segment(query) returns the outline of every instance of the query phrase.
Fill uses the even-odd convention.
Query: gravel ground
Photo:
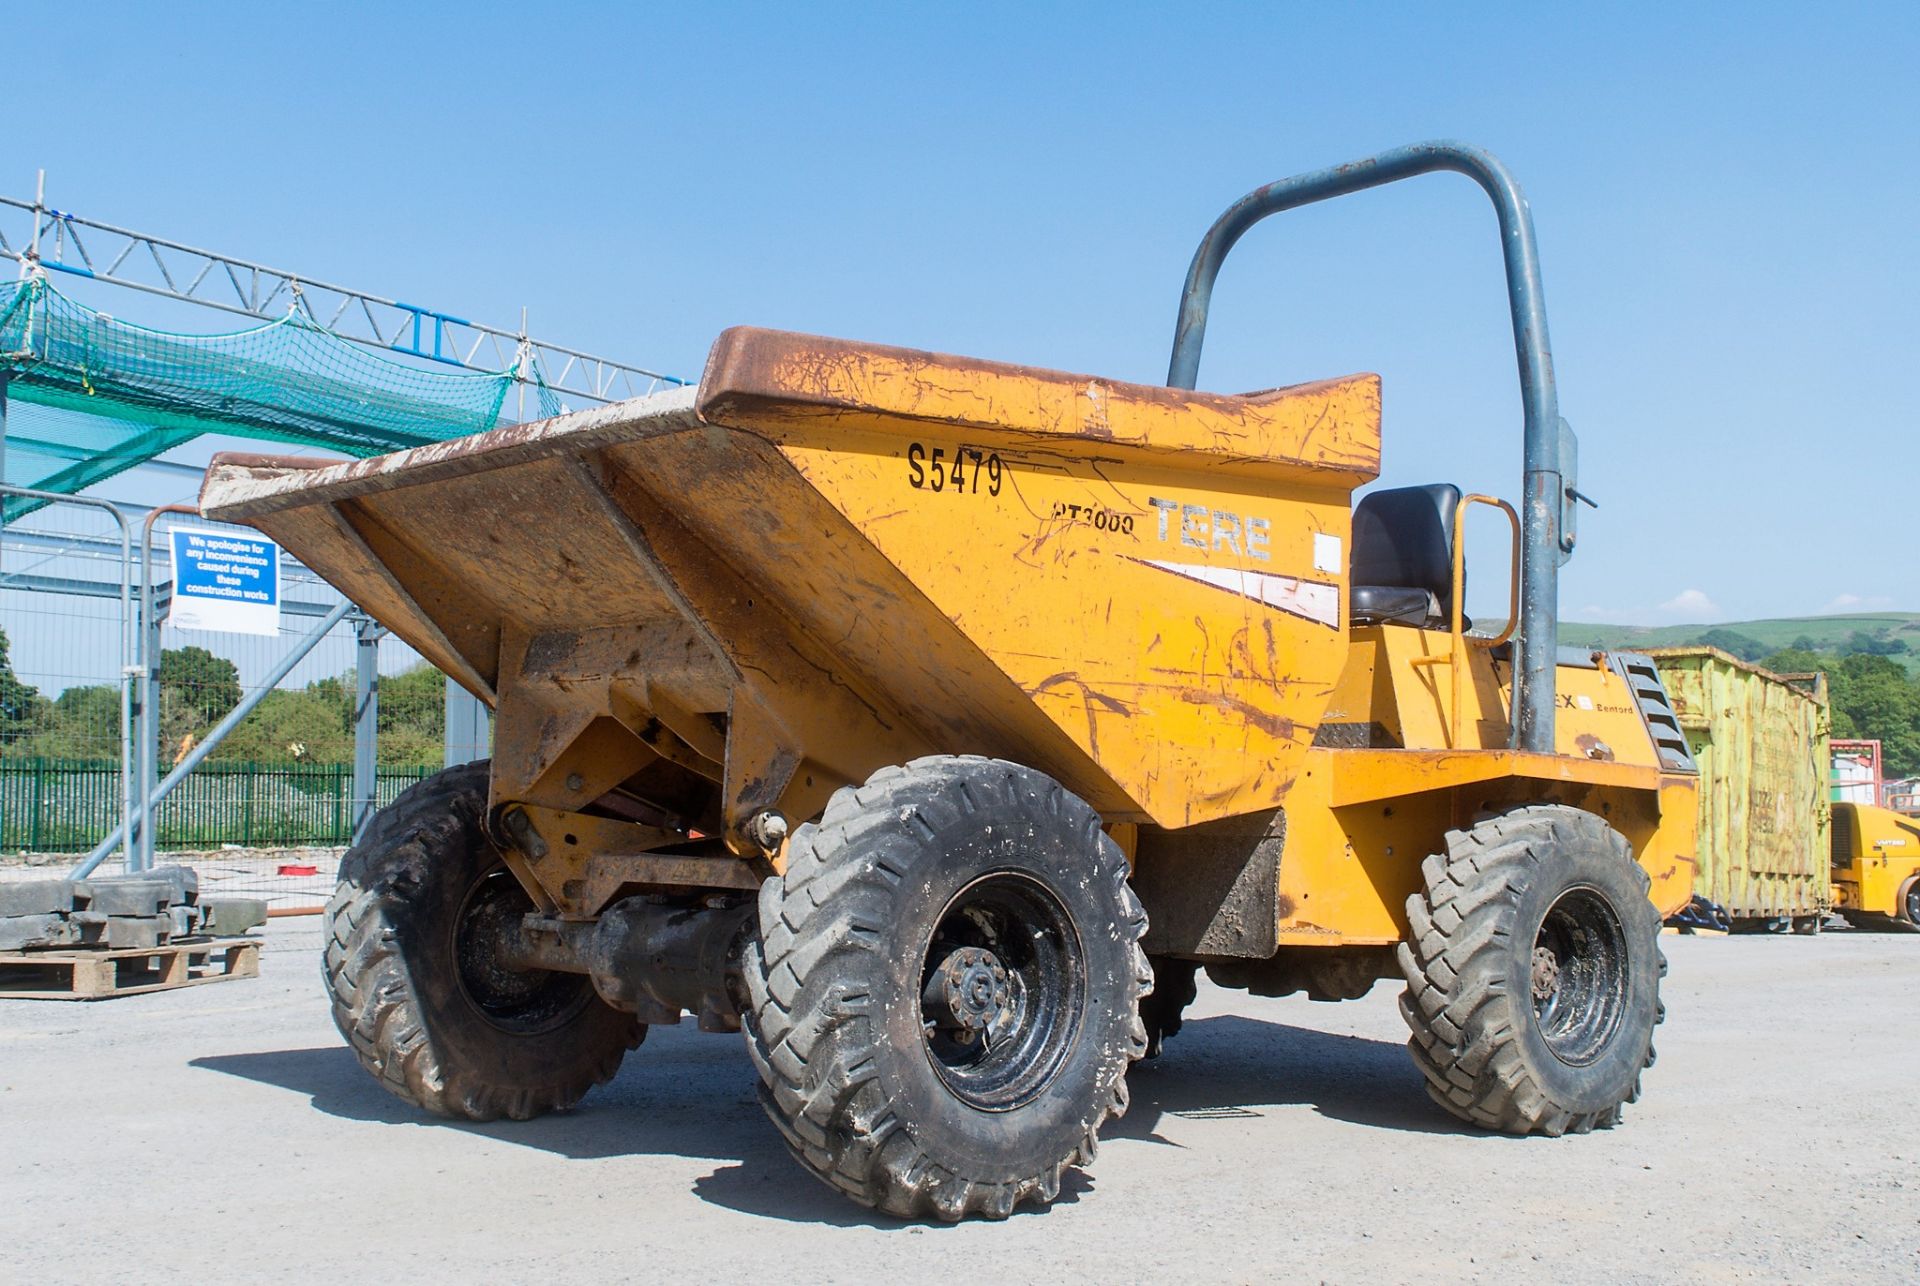
[[[1405,1055],[1392,986],[1345,1005],[1257,999],[1204,986],[1190,1022],[1162,1060],[1134,1072],[1132,1112],[1112,1127],[1093,1171],[1074,1178],[1056,1207],[996,1225],[912,1226],[869,1215],[808,1178],[786,1156],[753,1100],[753,1073],[738,1038],[659,1028],[616,1078],[573,1113],[524,1124],[457,1126],[423,1119],[377,1088],[338,1040],[321,997],[314,922],[273,923],[260,979],[94,1003],[0,1002],[0,1281],[126,1278],[216,1280],[919,1280],[1443,1281],[1484,1279],[1920,1281],[1920,937],[1833,932],[1821,937],[1670,938],[1669,1017],[1643,1099],[1620,1129],[1577,1139],[1509,1139],[1462,1131],[1427,1102]]]

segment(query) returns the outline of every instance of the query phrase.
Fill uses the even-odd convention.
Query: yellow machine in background
[[[1920,821],[1885,808],[1838,801],[1831,806],[1832,888],[1835,910],[1856,927],[1920,929]]]
[[[1430,143],[1256,190],[1214,225],[1189,271],[1167,388],[753,328],[720,335],[698,387],[355,463],[220,457],[201,496],[207,516],[257,524],[495,710],[494,759],[423,782],[377,817],[343,864],[326,964],[336,1020],[367,1068],[408,1102],[454,1117],[529,1116],[578,1101],[658,1022],[745,1031],[767,1111],[805,1167],[854,1199],[904,1216],[999,1216],[1058,1195],[1063,1168],[1091,1161],[1102,1121],[1125,1109],[1127,1067],[1175,1033],[1201,967],[1222,984],[1336,1000],[1399,977],[1412,1055],[1437,1103],[1486,1128],[1557,1134],[1613,1125],[1638,1092],[1660,1012],[1659,920],[1692,892],[1696,773],[1658,674],[1646,658],[1556,647],[1556,573],[1573,548],[1574,439],[1557,412],[1530,218],[1511,175],[1477,149]],[[1353,494],[1380,471],[1380,381],[1370,374],[1238,396],[1193,389],[1213,276],[1232,241],[1266,213],[1447,168],[1479,181],[1501,216],[1525,415],[1520,506],[1440,485]],[[1480,503],[1513,519],[1514,554],[1476,564],[1513,585],[1506,628],[1472,633],[1464,614],[1464,512]]]

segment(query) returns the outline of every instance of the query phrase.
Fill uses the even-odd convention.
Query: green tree
[[[1824,670],[1828,679],[1834,737],[1876,739],[1882,742],[1883,769],[1889,777],[1903,777],[1920,773],[1920,686],[1900,664],[1883,655],[1856,653],[1835,658],[1803,649],[1788,649],[1766,660],[1767,668],[1784,673]]]
[[[352,763],[356,681],[350,673],[317,679],[301,689],[270,692],[213,753],[215,759],[274,763],[295,762],[336,765]],[[423,664],[403,673],[380,678],[377,726],[377,759],[381,767],[438,767],[443,755],[444,721],[444,677],[433,667]]]
[[[16,744],[17,752],[26,757],[74,760],[99,760],[116,758],[120,752],[119,729],[121,693],[118,687],[103,685],[69,687],[52,702],[41,701],[42,713],[32,734]]]
[[[1856,629],[1838,649],[1843,656],[1855,654],[1885,656],[1896,655],[1908,651],[1908,645],[1904,639],[1880,639]]]
[[[379,766],[389,768],[438,767],[444,755],[445,677],[431,665],[421,664],[398,674],[381,676],[378,689],[377,756]],[[323,679],[309,689],[337,692],[348,734],[352,735],[355,684],[351,675],[336,679]]]
[[[1884,770],[1896,778],[1920,771],[1920,690],[1899,664],[1880,655],[1857,654],[1843,658],[1838,670],[1843,709],[1852,731],[1841,732],[1836,719],[1836,734],[1881,739]]]
[[[0,748],[7,748],[29,736],[39,727],[46,714],[48,704],[35,687],[21,682],[16,675],[10,661],[10,644],[4,630],[0,630]]]
[[[1832,670],[1833,658],[1819,653],[1810,646],[1796,646],[1775,653],[1765,658],[1763,663],[1766,668],[1778,674],[1790,674]]]
[[[230,661],[195,645],[163,651],[156,681],[160,752],[163,763],[176,762],[218,722],[237,706],[242,696],[237,667]]]
[[[195,719],[204,726],[216,723],[238,705],[242,696],[238,670],[234,663],[197,646],[163,650],[157,677],[164,720],[169,715]]]
[[[310,689],[303,690],[277,690],[268,694],[212,753],[216,760],[278,763],[351,764],[352,744],[337,702]]]
[[[1744,661],[1757,661],[1768,654],[1768,647],[1753,637],[1725,628],[1716,628],[1699,635],[1700,643],[1726,652]]]

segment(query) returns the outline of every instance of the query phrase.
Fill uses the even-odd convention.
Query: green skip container
[[[1648,649],[1660,672],[1700,770],[1697,893],[1724,907],[1737,930],[1766,928],[1784,919],[1798,932],[1815,933],[1831,907],[1828,776],[1830,717],[1824,674],[1779,675],[1709,646]]]

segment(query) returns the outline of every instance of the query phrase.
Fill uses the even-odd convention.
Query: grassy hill
[[[1880,644],[1906,643],[1909,650],[1893,655],[1911,673],[1920,674],[1920,613],[1880,613],[1754,620],[1710,625],[1638,626],[1593,624],[1564,621],[1559,626],[1559,641],[1567,646],[1634,649],[1697,644],[1707,635],[1729,633],[1753,640],[1766,654],[1810,641],[1815,651],[1840,654],[1859,633]]]

